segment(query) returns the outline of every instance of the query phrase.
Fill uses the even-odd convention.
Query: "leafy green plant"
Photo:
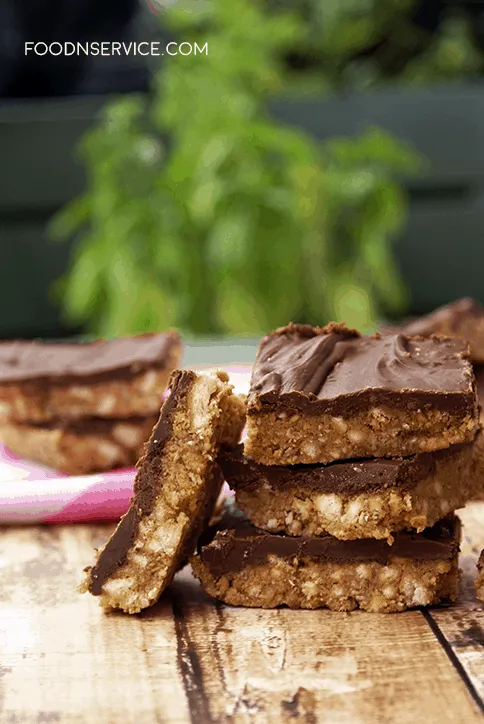
[[[293,319],[319,323],[336,318],[362,328],[371,326],[383,305],[396,309],[404,303],[404,293],[391,253],[392,238],[405,218],[405,199],[395,175],[416,171],[420,160],[412,150],[379,129],[370,129],[357,139],[336,139],[322,146],[300,130],[275,122],[266,111],[267,101],[286,87],[284,53],[309,31],[299,15],[266,10],[252,0],[214,0],[210,3],[177,3],[166,8],[164,19],[188,42],[208,43],[209,55],[173,56],[156,75],[151,98],[124,98],[108,105],[100,122],[85,139],[82,150],[89,176],[87,193],[65,209],[55,221],[56,236],[80,235],[71,270],[59,288],[68,318],[87,324],[90,331],[104,335],[131,333],[173,326],[195,334],[258,333]]]
[[[471,3],[461,0],[446,5],[430,0],[297,0],[297,7],[308,29],[303,41],[292,47],[285,59],[293,73],[288,73],[288,84],[292,90],[316,91],[321,94],[344,90],[372,90],[388,86],[420,86],[482,76],[484,69],[484,37],[482,32],[484,12],[479,3]]]

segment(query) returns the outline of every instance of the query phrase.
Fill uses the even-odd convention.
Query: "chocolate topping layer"
[[[97,340],[93,342],[49,343],[21,341],[5,342],[0,343],[0,384],[30,381],[38,381],[61,384],[70,381],[94,381],[134,375],[149,368],[164,368],[169,360],[170,353],[181,344],[178,333],[174,331],[157,334],[145,334],[133,337],[120,338],[107,341]]]
[[[172,373],[168,387],[170,394],[163,404],[158,422],[153,431],[145,454],[138,463],[138,470],[134,484],[134,493],[129,511],[122,517],[114,534],[101,553],[97,562],[91,570],[89,591],[94,595],[101,595],[104,583],[126,560],[127,553],[137,533],[141,519],[152,512],[156,498],[160,490],[160,483],[162,472],[162,451],[171,437],[173,429],[173,417],[178,406],[186,397],[196,377],[195,372],[178,370]]]
[[[54,430],[59,429],[66,432],[71,432],[77,434],[109,435],[113,428],[120,424],[137,426],[145,423],[149,419],[153,419],[153,425],[157,422],[158,417],[154,415],[147,415],[145,416],[134,416],[123,418],[110,418],[88,417],[69,420],[70,419],[56,419],[45,422],[33,423],[17,423],[17,427],[23,427],[27,429],[45,429]]]
[[[384,540],[366,539],[343,541],[328,535],[319,537],[295,537],[268,533],[253,526],[244,518],[226,515],[220,524],[200,539],[198,549],[201,560],[209,567],[211,573],[218,577],[240,570],[247,566],[260,564],[270,556],[285,558],[299,558],[314,557],[323,562],[343,563],[348,562],[376,562],[386,566],[393,558],[409,558],[415,560],[450,560],[459,549],[460,533],[460,520],[454,516],[441,521],[432,527],[419,534],[408,532],[394,534],[394,543],[390,546]]]
[[[218,459],[226,480],[234,490],[243,489],[256,490],[265,484],[277,490],[298,488],[315,490],[321,493],[335,493],[353,495],[367,491],[373,493],[388,488],[410,489],[434,473],[437,462],[457,459],[465,448],[473,445],[473,443],[456,444],[449,448],[406,458],[339,461],[325,465],[320,464],[287,466],[270,466],[259,464],[250,458],[243,455],[243,446],[239,445],[235,450],[223,450]]]
[[[392,327],[388,327],[385,332],[402,333],[409,335],[420,335],[425,337],[435,334],[442,334],[463,339],[470,342],[472,356],[473,346],[480,347],[484,346],[484,307],[478,302],[470,298],[463,298],[452,303],[438,308],[429,314]]]
[[[474,411],[475,401],[474,378],[471,365],[468,361],[468,347],[463,341],[440,337],[423,338],[401,335],[364,337],[340,324],[332,323],[323,328],[291,324],[262,338],[253,370],[249,398],[249,415],[276,407],[300,410],[308,414],[325,412],[335,415],[348,416],[366,407],[384,404],[417,410],[423,406],[463,413]]]

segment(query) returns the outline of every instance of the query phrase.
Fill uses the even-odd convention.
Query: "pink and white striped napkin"
[[[0,443],[0,524],[71,523],[116,520],[127,511],[132,494],[135,472],[134,468],[117,470],[99,474],[78,476],[68,476],[44,467],[31,461],[21,459]],[[236,392],[246,393],[249,385],[250,369],[237,367],[227,369]]]

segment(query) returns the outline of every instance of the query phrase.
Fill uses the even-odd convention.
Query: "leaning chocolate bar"
[[[325,465],[304,465],[289,467],[262,465],[243,455],[242,447],[225,451],[218,457],[226,480],[235,492],[238,506],[254,525],[272,532],[282,532],[292,536],[306,535],[319,536],[327,533],[344,540],[364,538],[391,539],[396,531],[414,529],[419,532],[432,525],[448,514],[484,494],[483,477],[474,474],[475,441],[428,453],[424,453],[407,458],[340,461]]]
[[[86,569],[86,577],[81,589],[99,597],[102,607],[109,609],[120,609],[134,614],[155,603],[180,566],[194,550],[197,540],[213,511],[223,480],[215,460],[221,444],[232,446],[238,442],[245,421],[245,401],[234,394],[225,372],[198,374],[191,371],[175,371],[170,380],[170,394],[163,405],[160,416],[147,445],[145,454],[139,462],[130,509],[120,522],[113,535],[99,552],[93,566]]]
[[[466,343],[443,337],[420,338],[401,335],[367,337],[334,322],[323,328],[292,324],[277,330],[261,340],[253,370],[249,396],[246,453],[258,462],[268,465],[283,465],[325,463],[335,460],[365,457],[399,457],[448,447],[453,444],[472,441],[479,426],[475,381]]]
[[[421,533],[398,533],[391,547],[384,541],[371,540],[341,541],[330,536],[316,537],[294,537],[271,534],[255,527],[245,519],[227,515],[220,524],[200,539],[197,554],[191,558],[192,569],[208,594],[226,603],[241,606],[273,608],[283,605],[293,608],[313,608],[326,607],[340,612],[358,608],[374,612],[399,612],[411,607],[432,605],[444,600],[455,600],[459,582],[458,557],[460,537],[460,523],[457,517],[446,519]]]
[[[0,343],[0,418],[18,422],[41,422],[89,417],[125,418],[158,414],[160,401],[172,371],[180,362],[182,348],[179,336],[175,331],[157,334],[148,334],[105,341],[62,344],[20,341]]]

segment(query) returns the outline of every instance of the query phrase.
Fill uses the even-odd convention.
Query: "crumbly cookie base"
[[[273,557],[263,564],[248,566],[241,570],[216,578],[198,556],[193,556],[191,562],[193,571],[207,593],[214,598],[235,606],[270,608],[285,606],[294,609],[313,609],[326,607],[335,611],[350,611],[358,608],[366,611],[384,613],[400,612],[413,607],[434,605],[444,600],[454,601],[457,597],[459,578],[457,556],[452,560],[419,561],[395,557],[387,566],[374,562],[336,564],[310,558],[289,560]]]
[[[460,455],[451,461],[437,461],[435,474],[408,490],[396,486],[373,493],[368,491],[357,495],[349,495],[334,493],[320,493],[316,490],[300,487],[278,489],[265,483],[257,490],[241,488],[236,490],[237,505],[255,526],[273,532],[280,532],[294,536],[306,535],[317,536],[327,533],[339,539],[352,540],[363,538],[391,539],[393,532],[408,529],[422,530],[433,525],[449,513],[464,506],[467,502],[484,495],[484,477],[473,475],[473,446],[466,446]]]
[[[78,475],[99,472],[117,468],[134,466],[139,458],[157,420],[155,415],[138,420],[114,420],[106,432],[80,433],[68,429],[56,428],[45,428],[12,423],[0,424],[0,440],[18,455],[34,460],[54,469],[70,475]]]
[[[244,453],[263,465],[283,465],[325,463],[340,459],[391,457],[402,457],[448,447],[453,444],[472,441],[479,427],[478,414],[457,417],[448,412],[423,410],[409,412],[381,407],[355,414],[350,420],[326,414],[305,415],[296,411],[249,413],[247,424],[247,437]]]
[[[199,375],[188,393],[187,403],[179,407],[174,415],[172,437],[165,445],[159,467],[158,492],[153,510],[142,518],[125,562],[104,583],[99,601],[105,609],[120,609],[128,613],[136,613],[156,602],[184,560],[192,553],[204,525],[212,511],[221,488],[222,478],[215,460],[221,440],[230,446],[238,443],[245,419],[245,405],[242,399],[232,394],[227,375],[221,371],[217,376]],[[89,590],[90,572],[88,568],[86,579],[80,588],[82,592]]]
[[[160,409],[162,396],[166,389],[171,372],[177,367],[181,358],[181,347],[172,351],[163,369],[152,368],[123,379],[115,379],[89,383],[81,381],[71,384],[52,384],[44,385],[33,382],[0,385],[0,417],[1,421],[32,422],[39,423],[64,419],[76,419],[83,417],[124,418],[139,416],[157,415]]]

